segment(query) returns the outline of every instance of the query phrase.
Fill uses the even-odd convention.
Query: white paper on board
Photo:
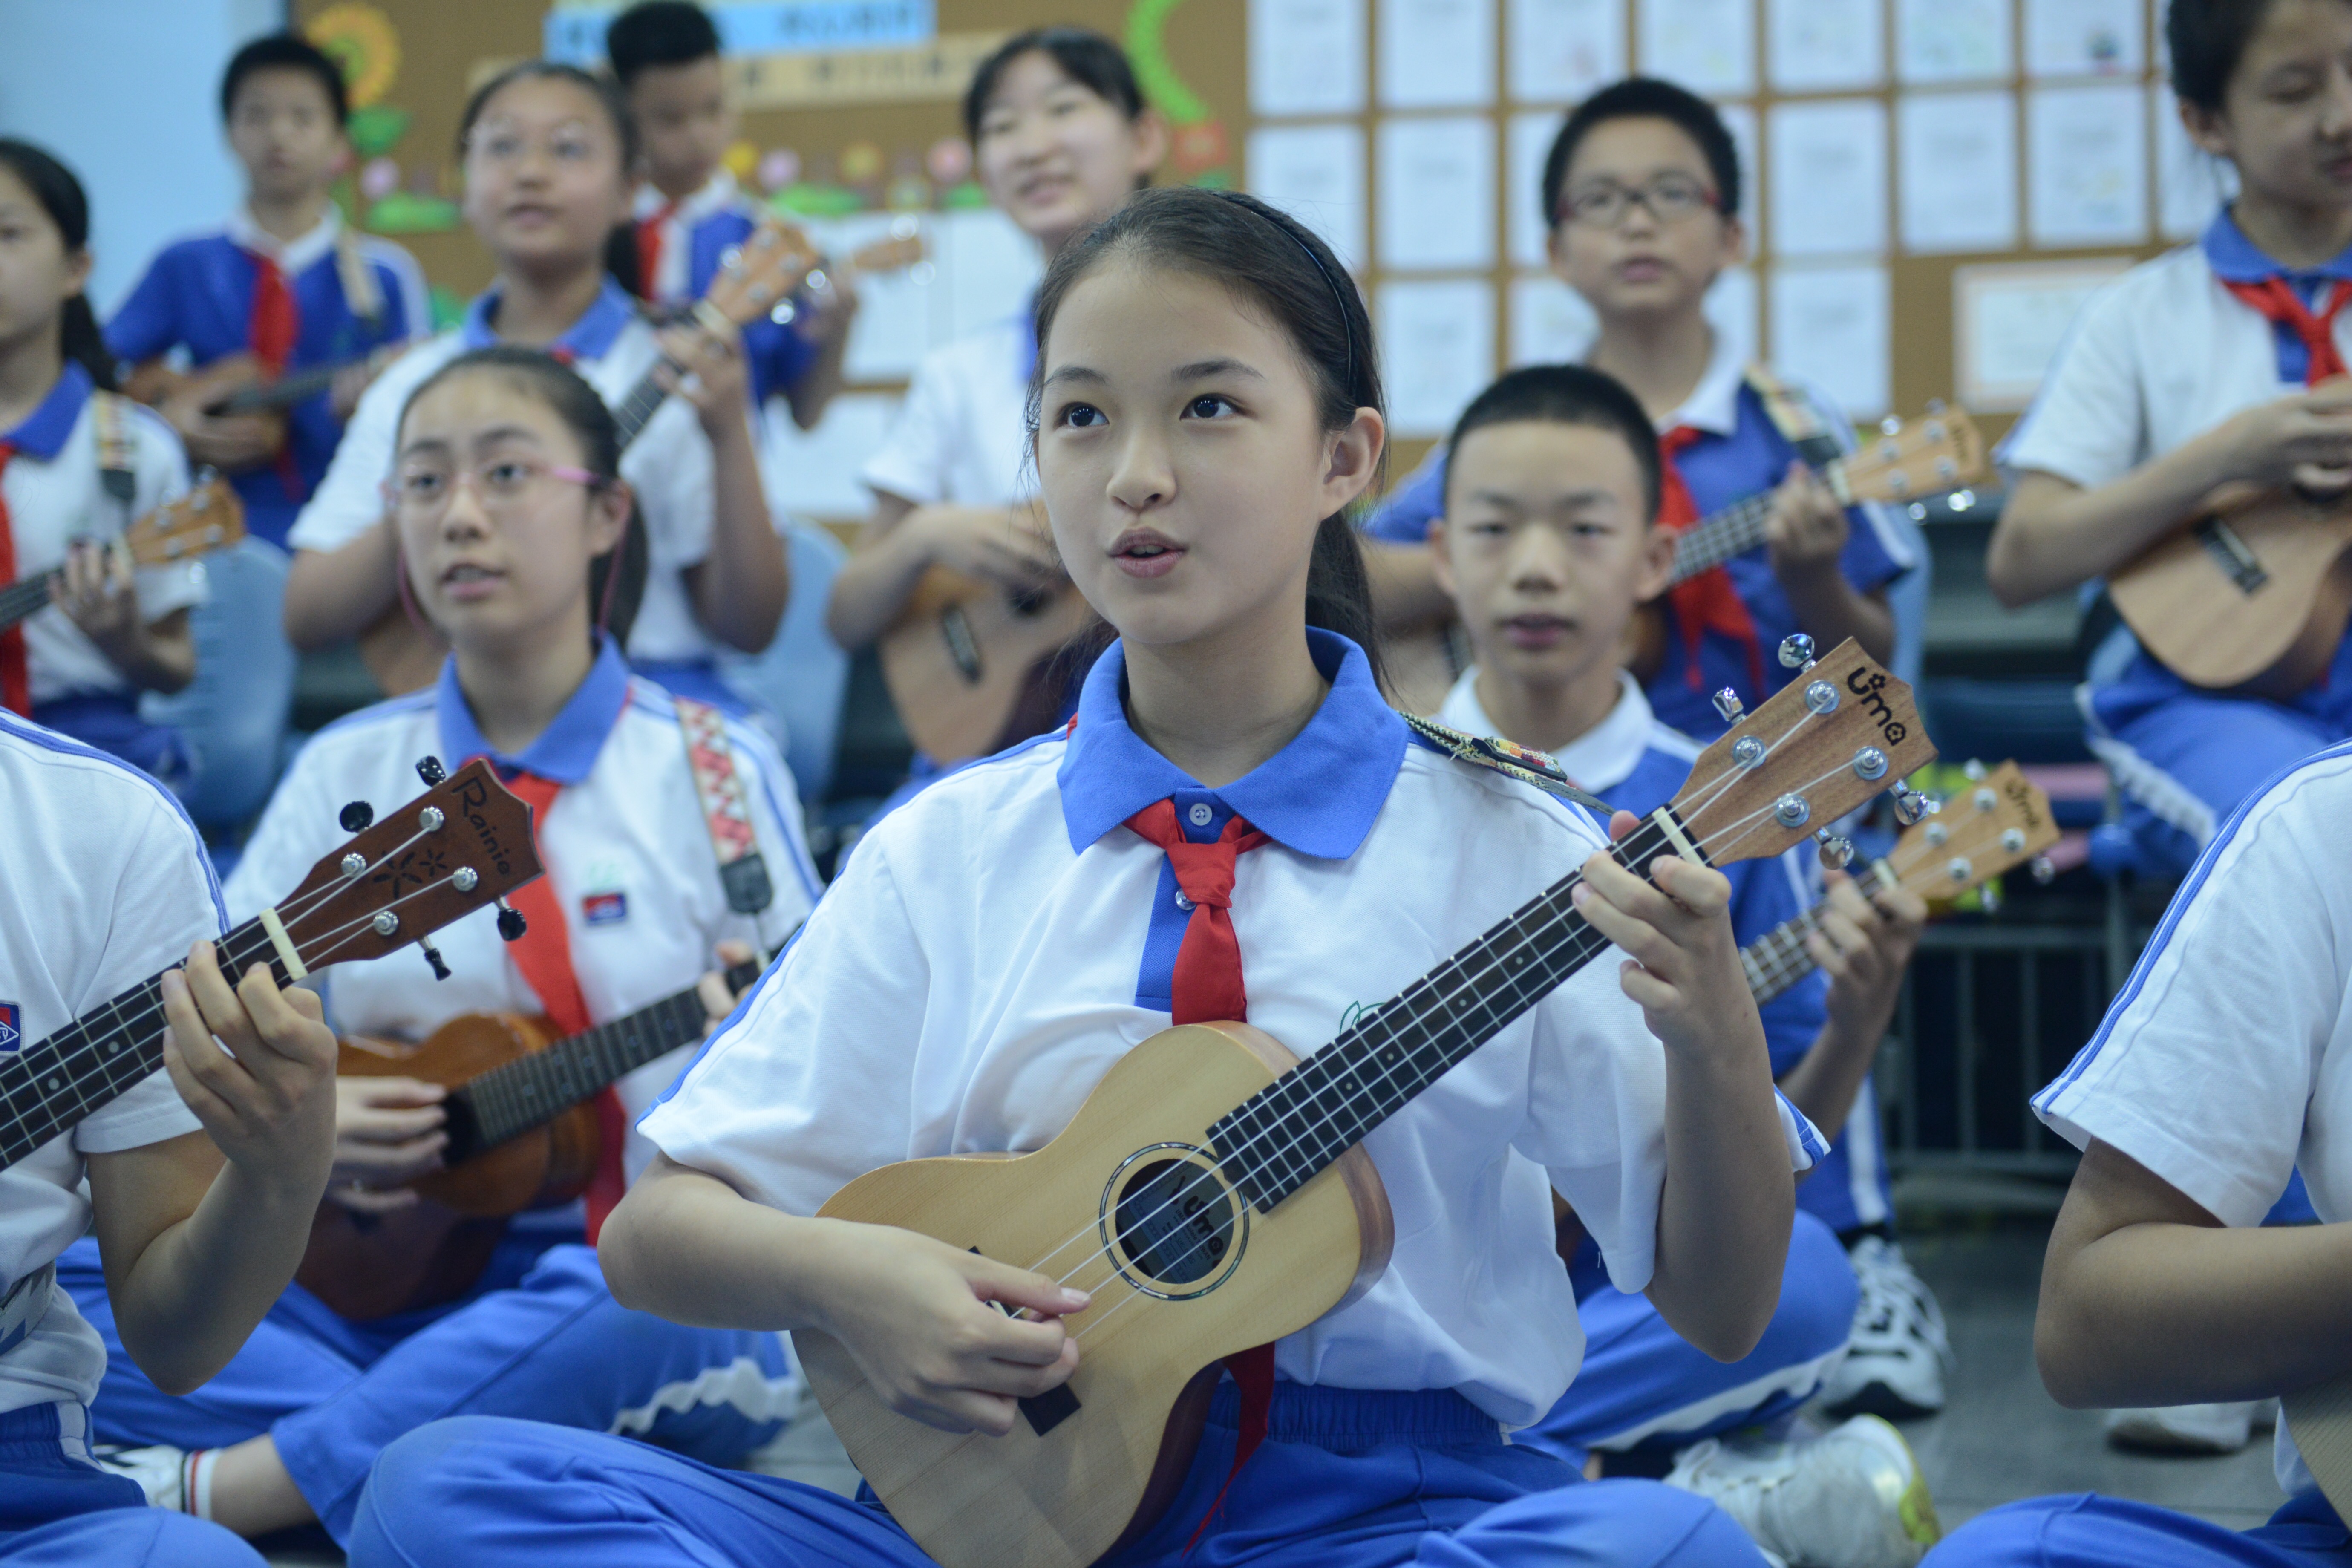
[[[1874,98],[1779,103],[1770,109],[1770,245],[1776,257],[1874,254],[1885,250],[1886,240],[1887,132],[1884,102]]]
[[[1508,261],[1516,268],[1536,268],[1547,265],[1547,241],[1549,230],[1542,205],[1542,174],[1549,153],[1565,117],[1559,110],[1535,110],[1517,113],[1507,121],[1506,172],[1504,193]]]
[[[1376,146],[1377,252],[1381,268],[1391,270],[1486,269],[1494,266],[1496,256],[1495,174],[1496,141],[1494,121],[1486,116],[1384,118],[1379,125]]]
[[[783,398],[771,398],[760,425],[760,463],[765,495],[772,513],[824,520],[862,520],[873,510],[873,493],[858,479],[858,472],[881,446],[895,420],[901,399],[897,394],[845,392],[831,399],[816,429],[803,432],[794,423]]]
[[[1872,418],[1886,413],[1890,400],[1890,284],[1885,266],[1776,267],[1769,283],[1773,364],[1785,375],[1821,387],[1851,418]]]
[[[2031,76],[2084,75],[2137,76],[2145,67],[2144,16],[2140,0],[2025,0],[2024,39],[2026,73]]]
[[[1766,64],[1773,89],[1781,91],[1814,91],[1870,89],[1881,86],[1885,79],[1882,10],[1879,0],[1768,0]]]
[[[843,359],[843,378],[849,384],[903,381],[910,376],[925,353],[942,340],[937,334],[946,316],[940,263],[941,237],[935,218],[922,214],[917,221],[932,251],[929,259],[908,269],[860,276],[856,280],[860,309],[851,324]],[[908,215],[861,214],[850,217],[804,220],[803,226],[823,254],[843,258],[860,247],[887,239]]]
[[[1956,268],[1953,279],[1957,395],[1968,407],[1986,413],[2026,409],[2082,308],[2096,291],[2129,268],[2130,259],[2122,258],[2064,262],[1990,264]]]
[[[2033,88],[2028,99],[2028,217],[2031,237],[2036,246],[2055,247],[2144,243],[2147,237],[2146,98],[2138,84],[2116,84]]]
[[[1590,350],[1598,334],[1598,319],[1585,300],[1550,273],[1515,276],[1509,287],[1508,357],[1511,365],[1579,363]]]
[[[2012,56],[2010,0],[1897,0],[1895,21],[1896,79],[1906,85],[2005,79],[2011,73]]]
[[[1744,103],[1717,103],[1717,111],[1733,141],[1741,177],[1738,215],[1753,237],[1758,233],[1756,215],[1760,208],[1765,180],[1759,152],[1758,121],[1754,106]]]
[[[1908,251],[1926,254],[2015,249],[2019,237],[2015,96],[2007,90],[1905,94],[1897,107],[1898,182],[1902,246]]]
[[[2191,239],[2201,234],[2221,205],[2236,195],[2237,178],[2234,166],[2194,145],[2181,124],[2176,100],[2168,87],[2159,84],[2148,88],[2157,159],[2157,190],[2160,237],[2169,240]]]
[[[1378,327],[1392,434],[1404,438],[1444,437],[1464,406],[1494,378],[1495,288],[1486,279],[1385,281],[1378,289]]]
[[[1263,116],[1361,113],[1366,104],[1367,8],[1361,0],[1248,0],[1248,95],[1253,114]]]
[[[1580,100],[1600,87],[1627,74],[1625,9],[1622,0],[1508,0],[1506,41],[1510,96],[1517,101],[1566,105]]]
[[[1366,156],[1364,133],[1355,123],[1259,127],[1252,131],[1247,141],[1246,179],[1248,191],[1292,216],[1319,235],[1351,270],[1361,271],[1366,262]]]
[[[1751,0],[1638,0],[1638,68],[1642,74],[1664,78],[1703,95],[1747,95],[1754,92],[1757,80],[1755,19]]]
[[[939,331],[939,342],[957,338],[1024,310],[1044,272],[1043,260],[1037,245],[1000,211],[992,209],[950,213],[937,221],[939,270],[947,286],[948,321]]]
[[[1377,41],[1379,100],[1383,109],[1485,108],[1496,102],[1496,0],[1379,0]]]

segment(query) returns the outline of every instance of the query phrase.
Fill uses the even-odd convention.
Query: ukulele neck
[[[614,409],[621,449],[626,451],[671,395],[659,377],[665,368],[676,378],[687,374],[686,367],[665,350],[658,361],[641,376],[620,405]],[[693,306],[689,318],[692,323],[715,333],[729,322],[724,315],[705,300]]]
[[[1770,1002],[1789,990],[1819,967],[1805,945],[1809,938],[1820,931],[1826,903],[1818,903],[1770,931],[1741,951],[1742,967],[1759,1005]],[[1874,861],[1868,875],[1876,889],[1890,889],[1899,885],[1899,879],[1885,859]]]
[[[1258,1210],[1268,1212],[1471,1053],[1523,1015],[1610,944],[1573,906],[1580,870],[1556,882],[1443,963],[1216,1122],[1209,1131],[1221,1169]],[[1677,854],[1676,838],[1689,842],[1669,806],[1647,820],[1612,850],[1612,858],[1645,880],[1656,860]]]
[[[63,570],[60,566],[0,587],[0,632],[17,626],[50,604],[50,584],[63,580]]]
[[[1765,543],[1776,491],[1768,489],[1747,497],[1709,516],[1679,537],[1668,586],[1676,585]],[[1834,460],[1817,471],[1833,491],[1843,491],[1843,462]]]

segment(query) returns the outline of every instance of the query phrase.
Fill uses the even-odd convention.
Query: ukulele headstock
[[[1715,864],[1764,857],[1789,849],[1935,758],[1906,684],[1889,675],[1849,638],[1797,677],[1702,752],[1672,805],[1686,834]],[[1782,647],[1802,663],[1807,640],[1792,637]]]
[[[1987,471],[1983,440],[1964,409],[1931,406],[1928,416],[1908,424],[1891,418],[1839,466],[1841,498],[1850,502],[1864,500],[1896,501],[1948,491],[1983,478]]]
[[[846,258],[850,268],[858,273],[882,273],[910,268],[927,259],[930,248],[919,226],[910,219],[901,219],[893,228],[891,237],[859,247]]]
[[[1966,791],[1946,802],[1941,810],[1907,828],[1886,858],[1902,884],[1928,900],[1948,900],[2040,855],[2061,837],[2046,793],[2027,779],[2016,763],[2007,762],[1970,782]]]
[[[123,533],[123,542],[135,565],[150,567],[168,565],[230,547],[245,536],[242,500],[226,479],[214,475],[177,499],[161,506],[132,522]]]
[[[756,228],[728,253],[697,311],[714,310],[739,327],[770,316],[801,287],[810,273],[823,264],[822,255],[804,229],[771,213],[762,218]]]
[[[500,784],[486,761],[477,759],[386,816],[317,862],[301,884],[274,908],[287,937],[307,968],[382,957],[497,900],[538,877],[542,870],[532,843],[530,808]]]

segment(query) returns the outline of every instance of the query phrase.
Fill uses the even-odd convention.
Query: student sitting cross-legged
[[[1685,781],[1699,745],[1660,721],[1615,653],[1630,615],[1663,577],[1670,538],[1654,523],[1660,465],[1653,430],[1630,393],[1601,371],[1561,364],[1514,370],[1472,401],[1452,436],[1444,513],[1429,529],[1433,570],[1455,602],[1478,662],[1460,678],[1438,716],[1442,724],[1549,751],[1577,784],[1640,816],[1666,803]],[[1570,1268],[1590,1349],[1583,1373],[1546,1416],[1513,1439],[1580,1460],[1591,1449],[1609,1473],[1651,1472],[1718,1500],[1766,1546],[1794,1563],[1858,1568],[1913,1563],[1937,1530],[1925,1483],[1905,1441],[1879,1417],[1860,1415],[1817,1442],[1781,1441],[1797,1406],[1818,1393],[1846,1352],[1858,1290],[1833,1231],[1800,1208],[1774,1322],[1755,1352],[1727,1366],[1695,1351],[1643,1298],[1612,1286],[1581,1231]],[[1840,878],[1816,954],[1823,969],[1762,1006],[1761,1016],[1783,1089],[1820,1126],[1841,1123],[1891,1016],[1901,975],[1925,912],[1910,893],[1884,894],[1874,906]],[[1732,930],[1742,943],[1753,942],[1821,897],[1810,851],[1791,850],[1774,859],[1730,864]],[[1804,1185],[1833,1179],[1824,1163]]]

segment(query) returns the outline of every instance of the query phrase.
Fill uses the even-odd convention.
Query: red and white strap
[[[772,901],[772,885],[766,870],[722,713],[712,705],[684,697],[673,698],[691,770],[730,908],[740,913],[758,913]]]

